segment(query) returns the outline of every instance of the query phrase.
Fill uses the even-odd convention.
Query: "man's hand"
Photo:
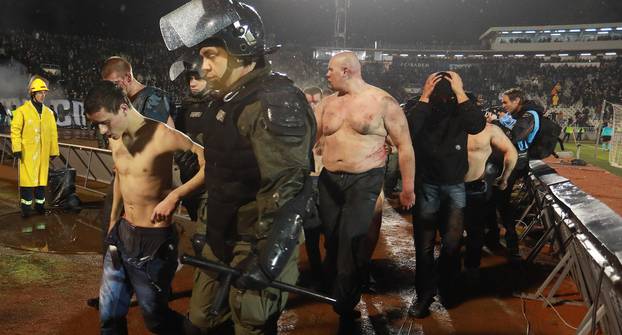
[[[447,73],[452,77],[444,77],[450,82],[452,90],[456,96],[457,97],[457,101],[458,103],[462,103],[468,100],[469,100],[468,97],[465,92],[463,86],[463,82],[461,78],[457,73],[452,71],[448,71]]]
[[[507,179],[506,179],[502,177],[498,177],[495,181],[495,185],[501,190],[505,190],[506,189],[508,185],[507,183]]]
[[[461,78],[457,73],[452,71],[448,71],[447,73],[451,76],[449,77],[444,77],[450,82],[452,90],[456,95],[463,93],[464,93],[463,82]]]
[[[257,290],[261,290],[265,288],[269,285],[271,281],[265,274],[261,269],[258,263],[258,257],[255,253],[251,253],[241,262],[240,262],[236,268],[241,271],[241,275],[235,280],[234,286],[240,289]]]
[[[426,80],[426,81],[422,90],[422,93],[420,98],[419,101],[428,103],[429,101],[430,96],[432,93],[436,85],[442,78],[442,77],[437,71],[436,73],[432,73]]]
[[[407,210],[413,207],[415,203],[415,195],[414,191],[407,191],[403,190],[400,194],[400,202],[401,204],[403,209]]]
[[[21,151],[17,151],[19,152],[14,152],[13,155],[13,157],[18,159],[19,160],[23,159],[22,158]]]
[[[155,207],[152,215],[150,219],[153,222],[158,222],[167,221],[174,211],[180,202],[180,198],[173,192],[172,192]]]

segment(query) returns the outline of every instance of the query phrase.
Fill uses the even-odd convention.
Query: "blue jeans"
[[[123,247],[117,237],[109,236],[109,241],[118,246],[120,263],[116,269],[113,260],[113,256],[110,250],[107,251],[104,260],[102,280],[99,297],[99,305],[101,334],[127,334],[127,323],[126,316],[129,310],[132,296],[135,292],[147,329],[151,332],[157,334],[176,334],[180,332],[182,327],[183,317],[168,307],[168,302],[171,291],[171,283],[177,268],[177,248],[174,236],[170,243],[164,243],[153,256],[129,257],[122,252]],[[115,227],[110,235],[114,235],[116,231]],[[119,221],[118,226],[123,223]]]
[[[416,254],[416,264],[415,285],[418,299],[431,302],[436,292],[437,285],[441,294],[450,293],[453,281],[460,273],[460,241],[462,236],[464,216],[463,211],[466,204],[465,188],[463,183],[452,185],[436,185],[423,183],[418,190],[414,214],[414,235]],[[440,231],[441,237],[441,250],[437,265],[434,259],[434,250],[436,230]]]

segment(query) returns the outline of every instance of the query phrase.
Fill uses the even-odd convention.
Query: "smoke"
[[[0,82],[0,98],[28,98],[28,84],[30,77],[26,66],[11,58],[8,62],[0,63],[0,78],[4,78]]]

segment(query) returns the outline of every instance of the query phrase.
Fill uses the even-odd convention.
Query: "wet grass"
[[[66,271],[67,266],[66,262],[56,257],[48,257],[50,255],[26,254],[20,255],[4,255],[0,259],[0,289],[22,287],[30,285],[46,285],[66,278]]]
[[[581,143],[580,158],[590,164],[601,168],[617,176],[622,177],[622,169],[614,167],[609,164],[609,151],[605,151],[599,148],[595,159],[595,143]],[[564,149],[567,151],[572,151],[576,156],[577,148],[577,144],[570,142],[564,144]],[[560,151],[559,145],[555,150]]]

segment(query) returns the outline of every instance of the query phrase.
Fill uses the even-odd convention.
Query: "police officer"
[[[182,77],[185,82],[188,86],[188,94],[184,97],[175,122],[175,128],[184,133],[197,143],[203,145],[204,135],[205,130],[204,125],[208,124],[208,118],[215,116],[209,113],[209,105],[212,100],[207,85],[207,81],[201,77],[200,62],[197,54],[195,61],[182,57],[179,61],[183,63],[185,70]],[[192,236],[191,241],[196,253],[200,255],[202,248],[205,243],[205,235],[206,207],[207,193],[204,188],[199,190],[182,200],[182,203],[186,209],[192,221],[198,221],[196,233]],[[198,159],[192,152],[180,152],[175,154],[174,158],[180,170],[180,179],[184,183],[195,175],[199,168]]]
[[[31,81],[29,87],[30,99],[14,111],[11,126],[11,132],[12,150],[15,156],[19,158],[19,176],[20,198],[22,216],[26,217],[31,214],[34,194],[35,211],[39,214],[44,214],[45,194],[45,186],[47,186],[50,157],[55,157],[59,155],[57,127],[54,114],[51,109],[43,104],[48,88],[44,80],[35,76]]]
[[[247,4],[226,0],[193,0],[163,17],[159,22],[166,46],[170,51],[185,46],[187,53],[201,56],[202,75],[207,81],[214,102],[210,102],[203,143],[205,147],[207,203],[207,243],[202,252],[203,257],[237,267],[242,273],[229,292],[229,307],[215,317],[207,313],[219,286],[218,273],[197,271],[190,304],[188,332],[223,334],[228,323],[233,323],[236,334],[275,334],[278,318],[287,300],[287,293],[266,287],[273,279],[293,284],[299,275],[297,266],[302,227],[310,197],[311,185],[309,178],[312,162],[312,144],[315,138],[315,123],[313,113],[302,92],[285,76],[273,73],[264,56],[275,48],[266,48],[262,20],[256,11]],[[171,68],[171,78],[185,67],[174,64]]]

